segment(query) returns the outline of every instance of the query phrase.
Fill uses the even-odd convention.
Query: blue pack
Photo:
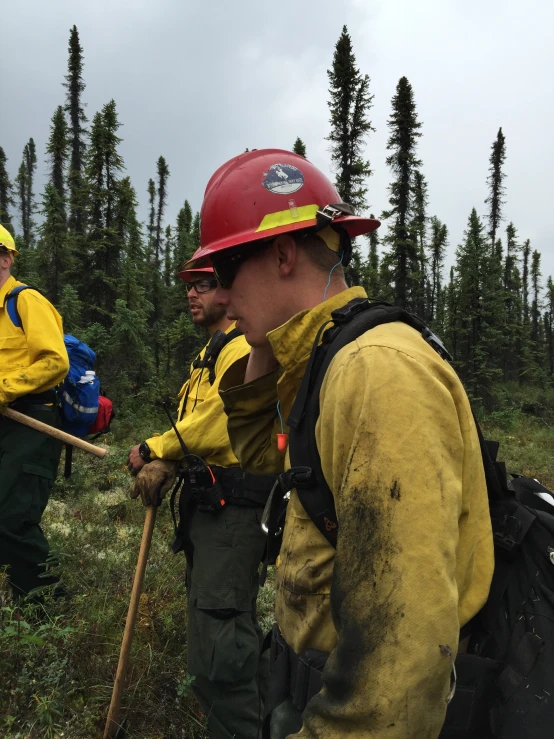
[[[95,421],[98,413],[100,390],[100,382],[94,373],[94,368],[96,356],[93,350],[74,336],[65,334],[64,341],[69,359],[69,371],[60,388],[60,401],[64,430],[73,435],[83,437],[89,434],[89,428]],[[11,321],[17,327],[23,329],[22,321],[17,308],[17,300],[20,293],[25,289],[35,289],[25,285],[20,285],[9,292],[6,296],[4,304]]]
[[[62,384],[60,396],[64,430],[75,436],[86,436],[89,432],[89,428],[94,422],[98,413],[100,390],[100,381],[94,373],[94,369],[96,356],[93,350],[74,336],[66,334],[64,340],[69,359],[69,371]]]

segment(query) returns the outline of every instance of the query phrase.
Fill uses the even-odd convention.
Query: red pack
[[[110,425],[115,415],[112,402],[106,396],[100,395],[99,400],[98,412],[95,422],[88,428],[88,434],[90,435],[102,433],[109,431]]]

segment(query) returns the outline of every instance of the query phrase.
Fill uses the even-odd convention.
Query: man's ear
[[[281,234],[274,240],[274,247],[278,262],[279,272],[282,277],[288,277],[296,266],[298,257],[298,249],[295,239],[289,234]]]

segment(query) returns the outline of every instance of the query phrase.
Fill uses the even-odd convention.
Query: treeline
[[[33,190],[38,158],[33,138],[26,144],[16,177],[10,181],[5,152],[0,146],[0,222],[14,233],[20,254],[15,267],[16,277],[42,290],[63,313],[65,330],[81,337],[96,350],[103,382],[116,397],[151,401],[183,379],[189,359],[198,348],[199,338],[184,307],[187,293],[175,272],[199,245],[199,218],[186,199],[173,224],[168,218],[166,203],[171,169],[162,155],[146,187],[149,214],[145,224],[137,218],[137,196],[120,153],[119,121],[115,100],[110,101],[89,121],[84,113],[84,59],[77,28],[71,28],[64,103],[54,110],[47,147],[48,180],[39,201]],[[554,287],[551,277],[543,284],[539,254],[510,221],[504,230],[506,142],[501,128],[492,146],[485,217],[474,208],[447,280],[444,276],[448,227],[429,211],[428,187],[416,149],[422,126],[418,119],[413,90],[407,78],[402,77],[392,99],[387,163],[392,175],[388,210],[381,214],[384,226],[355,248],[354,258],[346,273],[350,282],[363,284],[370,295],[398,303],[424,317],[444,340],[471,393],[491,405],[495,382],[502,380],[537,384],[554,381]],[[329,75],[330,145],[339,194],[361,212],[367,209],[367,181],[372,168],[363,154],[373,128],[369,116],[373,101],[369,77],[358,70],[349,34],[345,26],[336,45]],[[306,157],[306,145],[299,137],[292,149]]]

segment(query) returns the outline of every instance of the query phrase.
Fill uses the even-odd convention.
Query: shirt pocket
[[[18,335],[0,337],[0,368],[4,369],[8,369],[19,366],[25,366],[25,360],[27,356],[27,348],[24,334]]]

